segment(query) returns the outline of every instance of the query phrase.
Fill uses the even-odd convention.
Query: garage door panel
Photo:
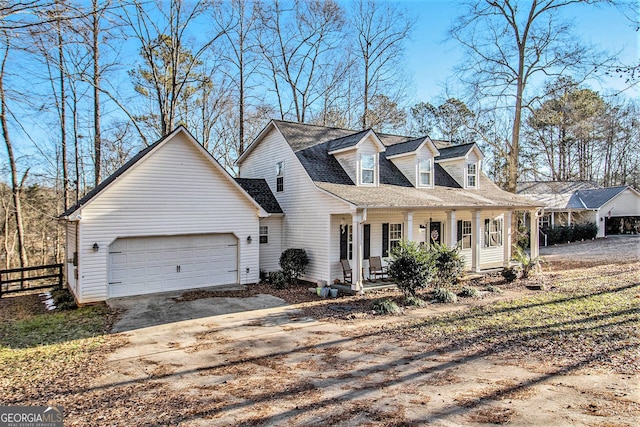
[[[110,286],[109,297],[114,297],[226,284],[237,283],[237,240],[232,234],[212,234],[208,235],[199,235],[129,238],[117,239],[110,247],[110,263],[109,268]]]

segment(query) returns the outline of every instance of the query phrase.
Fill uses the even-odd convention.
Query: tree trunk
[[[69,183],[68,168],[67,151],[66,128],[66,87],[65,83],[63,39],[60,19],[57,19],[56,26],[58,49],[58,65],[59,71],[60,93],[59,111],[60,117],[61,147],[62,176],[63,184],[63,205],[65,211],[68,208],[69,204]]]
[[[24,231],[22,218],[21,201],[21,189],[29,171],[27,170],[24,175],[22,181],[18,183],[16,162],[14,155],[7,122],[7,112],[6,97],[4,89],[4,83],[5,67],[9,49],[9,41],[5,39],[5,52],[0,69],[0,124],[7,149],[9,164],[11,172],[12,195],[15,212],[14,215],[16,223],[16,227],[18,243],[18,248],[20,260],[20,267],[26,267],[28,263],[24,239]]]
[[[98,12],[98,0],[93,0],[92,9],[92,33],[93,38],[92,42],[93,64],[93,85],[94,107],[94,154],[95,164],[94,185],[98,186],[101,180],[101,125],[100,121],[101,117],[100,104],[100,80],[99,57],[99,38],[100,26]]]

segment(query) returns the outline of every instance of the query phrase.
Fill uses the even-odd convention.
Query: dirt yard
[[[65,407],[65,425],[133,425],[378,426],[451,425],[640,426],[640,363],[638,326],[640,319],[640,238],[629,237],[578,243],[542,249],[545,272],[528,282],[502,283],[501,276],[474,283],[481,290],[492,284],[504,289],[501,294],[485,292],[480,298],[461,298],[457,304],[430,304],[398,316],[374,315],[367,307],[378,296],[398,297],[393,291],[366,297],[345,297],[329,301],[306,295],[272,292],[293,303],[289,306],[172,323],[103,337],[101,350],[69,361],[56,379],[24,388],[18,379],[0,393],[2,404],[59,404]],[[524,286],[531,283],[544,284],[545,291],[531,291]],[[195,296],[211,298],[215,304],[215,295]]]

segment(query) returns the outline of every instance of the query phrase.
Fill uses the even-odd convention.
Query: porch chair
[[[340,261],[343,272],[343,279],[344,283],[352,283],[352,270],[350,266],[349,261],[346,259],[341,259]]]
[[[369,278],[373,277],[374,280],[379,277],[382,279],[388,278],[388,272],[387,267],[382,265],[381,257],[377,256],[369,257]]]

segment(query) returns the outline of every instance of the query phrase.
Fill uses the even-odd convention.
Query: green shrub
[[[453,303],[457,302],[457,297],[455,293],[445,288],[436,288],[434,292],[434,297],[436,301],[443,303]]]
[[[291,283],[302,275],[304,274],[306,267],[310,262],[305,250],[303,249],[288,248],[281,255],[279,263],[282,269],[282,271],[288,283]]]
[[[598,229],[597,225],[592,222],[584,223],[574,224],[570,226],[560,226],[552,228],[547,231],[547,244],[554,244],[571,242],[585,240],[590,240],[596,238]]]
[[[406,306],[422,307],[427,303],[422,299],[417,297],[409,296],[405,298],[404,302]]]
[[[273,272],[269,273],[269,280],[272,286],[276,289],[281,289],[285,288],[288,282],[285,275],[282,271],[275,271],[277,272]]]
[[[519,269],[513,266],[509,267],[507,267],[502,269],[501,274],[505,280],[509,283],[513,282],[514,281],[518,278],[520,273]]]
[[[499,287],[492,285],[488,285],[486,289],[488,292],[497,293],[502,293],[502,291]]]
[[[401,314],[402,310],[395,302],[391,300],[386,298],[375,300],[372,304],[372,309],[380,314],[389,314],[394,315]]]
[[[432,260],[428,254],[414,242],[401,242],[398,246],[392,250],[388,270],[390,276],[395,282],[406,298],[411,297],[417,297],[417,291],[427,286],[434,276],[434,265]]]
[[[464,269],[464,257],[460,256],[460,247],[448,247],[443,244],[432,244],[429,250],[429,254],[434,263],[435,269],[435,273],[434,282],[435,286],[442,287],[450,286],[456,283],[458,279],[462,276]]]
[[[461,291],[459,295],[462,297],[478,297],[479,295],[479,291],[475,287],[469,286],[464,286]]]

